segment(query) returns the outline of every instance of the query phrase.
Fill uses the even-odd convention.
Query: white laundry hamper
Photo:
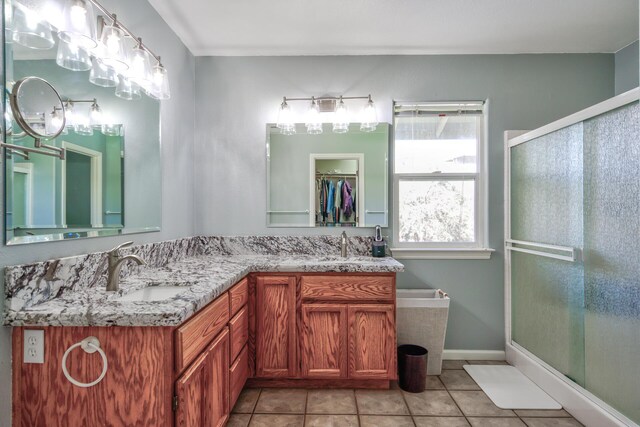
[[[397,311],[396,315],[397,329],[397,345],[410,344],[422,346],[428,350],[427,375],[441,375],[442,359],[447,324],[450,299],[446,293],[439,289],[398,289],[396,293],[397,299]]]

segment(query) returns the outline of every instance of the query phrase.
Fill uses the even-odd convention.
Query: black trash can
[[[402,390],[414,393],[419,393],[425,390],[426,386],[427,364],[427,357],[428,351],[424,348],[420,346],[407,344],[398,346],[398,359],[399,385]]]

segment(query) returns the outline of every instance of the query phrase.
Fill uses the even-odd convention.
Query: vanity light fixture
[[[370,95],[366,96],[328,96],[304,98],[292,98],[284,97],[278,112],[278,119],[276,127],[281,129],[282,134],[289,135],[295,133],[295,123],[291,109],[287,101],[312,101],[307,113],[305,123],[308,134],[321,134],[323,121],[322,113],[332,112],[331,120],[326,121],[333,123],[332,130],[335,133],[344,133],[348,132],[350,124],[348,110],[344,100],[367,100],[362,113],[360,130],[364,132],[371,132],[375,131],[378,124],[375,106]]]
[[[120,134],[120,126],[112,123],[110,119],[106,119],[96,98],[91,99],[68,99],[64,101],[65,114],[66,122],[66,126],[71,126],[78,135],[92,136],[94,132],[94,128],[99,128],[103,134],[111,136]],[[90,103],[88,114],[83,114],[76,109],[76,104],[80,103]]]
[[[91,69],[90,82],[103,87],[119,87],[120,77],[125,78],[124,87],[134,83],[138,86],[130,88],[123,87],[116,91],[116,95],[124,99],[134,100],[140,98],[140,88],[151,98],[162,100],[170,99],[170,93],[168,73],[159,56],[154,53],[113,14],[108,11],[98,0],[64,0],[63,12],[55,11],[53,6],[43,8],[49,12],[39,13],[17,2],[4,10],[13,11],[11,17],[5,21],[10,40],[34,49],[48,49],[54,47],[55,43],[52,33],[57,31],[58,39],[58,49],[55,62],[62,67],[74,71],[85,71]],[[130,50],[127,45],[126,38],[136,40],[135,46]],[[100,28],[100,35],[96,32],[96,27]],[[96,11],[102,15],[97,16]]]

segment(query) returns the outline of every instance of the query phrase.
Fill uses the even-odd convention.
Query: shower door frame
[[[574,417],[587,426],[639,426],[637,424],[583,387],[570,380],[563,374],[512,340],[511,252],[507,249],[511,236],[511,148],[564,128],[584,121],[640,100],[640,87],[629,91],[532,131],[520,131],[510,130],[504,132],[504,247],[505,342],[506,361],[515,366],[570,412]]]

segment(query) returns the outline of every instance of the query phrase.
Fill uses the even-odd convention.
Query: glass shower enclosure
[[[510,140],[508,147],[508,188],[506,244],[507,284],[510,288],[511,345],[534,356],[583,391],[624,422],[640,423],[640,107],[636,90],[628,102],[611,110],[550,132],[541,129],[538,137]]]

